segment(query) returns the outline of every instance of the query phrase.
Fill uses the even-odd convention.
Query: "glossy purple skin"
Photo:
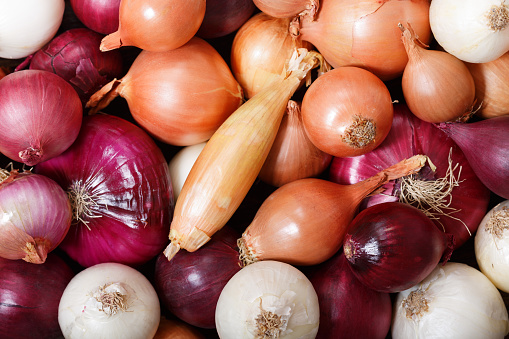
[[[509,199],[509,116],[500,116],[470,123],[447,123],[439,124],[438,127],[449,136],[460,146],[476,174],[483,183],[487,187],[494,193],[505,199]]]
[[[456,248],[464,244],[477,229],[480,222],[487,212],[490,196],[490,192],[477,176],[467,158],[460,148],[453,140],[430,123],[424,122],[411,113],[405,104],[395,104],[393,124],[388,135],[379,147],[368,153],[360,156],[348,158],[333,158],[329,174],[329,180],[342,184],[352,184],[370,177],[381,170],[415,154],[423,154],[428,156],[437,168],[434,174],[428,170],[421,171],[419,175],[423,180],[431,180],[444,177],[448,167],[449,152],[452,148],[451,158],[453,165],[458,164],[462,167],[459,186],[453,189],[451,207],[460,211],[452,214],[453,218],[446,216],[441,216],[435,223],[439,229],[454,235]],[[399,200],[398,182],[392,182],[384,186],[387,189],[382,196],[378,195],[366,198],[363,203],[363,207],[380,203]],[[463,223],[454,218],[460,218],[468,227],[470,234]],[[455,175],[459,172],[456,168]]]
[[[53,339],[63,337],[58,322],[58,304],[65,288],[75,274],[68,265],[58,256],[50,253],[44,264],[34,264],[19,260],[11,260],[0,258],[0,337],[4,339],[35,338],[43,338]]]
[[[70,0],[71,7],[77,18],[87,27],[92,30],[105,35],[115,32],[119,26],[119,9],[121,0]]]
[[[372,290],[359,282],[352,272],[342,250],[333,257],[327,261],[312,268],[307,274],[318,296],[320,308],[320,325],[316,339],[345,338],[360,338],[383,339],[387,337],[391,325],[392,311],[392,306],[389,294]]]
[[[155,142],[139,127],[119,117],[108,115],[97,114],[85,117],[82,129],[75,143],[60,156],[36,166],[35,171],[51,178],[67,190],[75,183],[80,183],[95,202],[90,208],[93,214],[100,217],[90,218],[82,214],[82,219],[89,223],[74,222],[60,247],[74,260],[84,267],[106,262],[114,262],[135,266],[148,262],[162,251],[168,242],[169,225],[174,209],[173,193],[166,160]]]
[[[212,237],[210,241],[201,248],[195,252],[179,251],[170,262],[162,253],[157,259],[155,271],[155,286],[162,303],[170,312],[185,322],[197,327],[210,329],[215,328],[215,312],[217,301],[222,290],[231,277],[241,269],[236,241],[240,237],[239,233],[227,225]]]
[[[222,37],[234,32],[242,26],[251,16],[254,12],[256,8],[252,0],[207,0],[206,5],[206,10],[204,18],[200,27],[197,33],[197,36],[206,39]]]

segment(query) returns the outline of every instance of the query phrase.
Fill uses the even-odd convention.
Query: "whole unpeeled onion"
[[[196,34],[198,36],[207,39],[222,37],[227,35],[239,29],[252,15],[256,8],[252,0],[206,0],[206,9],[204,17],[199,29]]]
[[[77,18],[87,27],[92,30],[102,34],[109,34],[114,32],[118,29],[119,21],[119,9],[121,0],[70,0],[71,7]]]

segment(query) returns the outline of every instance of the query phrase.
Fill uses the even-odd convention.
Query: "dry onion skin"
[[[296,16],[309,18],[313,21],[319,8],[319,0],[252,0],[258,9],[267,14],[273,17],[278,18],[292,18]]]

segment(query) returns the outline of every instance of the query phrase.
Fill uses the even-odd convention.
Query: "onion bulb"
[[[242,269],[231,278],[223,289],[217,302],[215,318],[217,331],[221,339],[282,338],[314,339],[318,330],[320,313],[317,294],[308,278],[298,269],[288,264],[276,261],[264,261],[253,264]]]
[[[180,193],[186,179],[191,169],[199,155],[205,146],[207,142],[203,142],[198,144],[187,146],[184,147],[177,152],[168,163],[168,167],[173,189],[174,201],[176,201]]]
[[[319,8],[319,0],[252,0],[258,9],[267,14],[273,17],[278,18],[292,18],[298,15],[302,17],[309,17],[310,19],[314,19]]]
[[[507,31],[509,23],[509,5],[505,1],[495,0],[466,0],[459,3],[455,0],[433,0],[430,5],[429,16],[431,30],[435,39],[445,51],[466,62],[483,63],[497,59],[509,50],[509,35]]]

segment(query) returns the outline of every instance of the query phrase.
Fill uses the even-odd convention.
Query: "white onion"
[[[221,339],[278,338],[311,339],[316,337],[319,324],[319,308],[317,295],[311,283],[301,271],[291,265],[276,261],[259,261],[244,267],[231,278],[222,290],[216,306],[216,329]],[[264,319],[273,320],[276,325],[271,327],[264,326],[268,323]],[[259,333],[262,329],[267,332],[265,337]]]
[[[505,200],[491,209],[482,220],[478,228],[475,238],[474,246],[476,259],[480,269],[493,283],[496,287],[505,292],[509,292],[509,200]]]
[[[509,5],[503,0],[431,0],[429,16],[431,30],[436,40],[444,50],[461,60],[473,63],[483,63],[495,60],[509,50]]]
[[[133,338],[153,338],[158,328],[160,320],[160,304],[155,290],[147,278],[137,270],[126,265],[115,263],[103,263],[87,268],[76,275],[70,282],[64,291],[59,304],[58,315],[59,324],[65,338],[92,338],[96,339]],[[116,298],[111,307],[101,301],[103,296]]]
[[[509,323],[507,310],[500,293],[490,280],[477,269],[462,263],[449,262],[444,265],[439,264],[429,276],[420,283],[413,287],[397,294],[394,305],[392,328],[392,338],[417,338],[421,339],[438,338],[502,338],[509,333]]]
[[[168,167],[172,184],[174,196],[174,201],[176,201],[180,193],[184,183],[191,169],[199,155],[205,146],[207,142],[203,142],[198,144],[184,147],[177,152],[168,163]]]
[[[65,0],[0,0],[0,57],[12,59],[23,58],[37,51],[52,39],[57,32],[63,19],[65,4]]]

